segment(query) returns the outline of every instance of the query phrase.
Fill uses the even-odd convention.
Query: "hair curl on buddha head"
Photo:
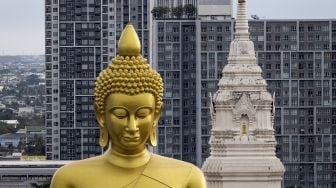
[[[113,63],[109,65],[106,69],[101,72],[97,78],[96,82],[95,93],[95,104],[100,112],[98,113],[104,114],[105,100],[111,93],[120,93],[128,95],[135,95],[143,93],[151,93],[155,97],[156,103],[156,110],[158,110],[162,104],[163,88],[163,84],[161,76],[149,66],[146,59],[141,56],[133,57],[135,56],[130,57],[118,56],[112,60]]]
[[[111,93],[120,93],[128,95],[135,95],[145,93],[149,93],[154,96],[156,104],[156,111],[157,113],[162,105],[163,85],[161,76],[148,65],[147,60],[140,55],[140,42],[136,33],[132,25],[128,24],[121,35],[118,46],[118,55],[113,59],[111,64],[99,74],[96,81],[95,94],[95,104],[99,113],[103,114],[105,109],[105,100]]]

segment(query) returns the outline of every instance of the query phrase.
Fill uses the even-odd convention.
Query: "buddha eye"
[[[112,114],[116,116],[117,118],[122,119],[126,117],[128,113],[127,112],[125,109],[119,108],[115,108],[117,109],[113,109]]]
[[[151,115],[151,109],[147,108],[143,108],[139,109],[136,113],[136,117],[143,119],[146,118],[150,113]]]

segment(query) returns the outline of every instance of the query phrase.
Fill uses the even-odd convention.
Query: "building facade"
[[[185,6],[183,5],[191,4],[195,6],[197,5],[197,0],[155,0],[154,2],[154,6],[157,7],[167,7],[171,8],[179,6]]]
[[[286,167],[283,184],[284,187],[331,187],[336,186],[336,136],[336,88],[336,20],[250,20],[250,27],[251,39],[254,43],[258,64],[263,68],[263,77],[267,80],[269,92],[275,95],[275,107],[274,128],[278,144],[276,152]],[[159,138],[158,153],[192,162],[200,166],[209,154],[209,148],[208,144],[211,126],[209,93],[214,93],[217,89],[218,82],[222,75],[223,66],[227,64],[230,43],[233,38],[234,21],[202,20],[154,20],[154,35],[153,60],[157,69],[164,78],[165,86],[165,106],[159,126],[158,133]],[[192,32],[186,29],[187,26],[192,28]]]
[[[93,93],[96,77],[102,69],[106,67],[111,62],[111,58],[116,54],[116,46],[122,30],[129,21],[133,23],[137,31],[142,44],[142,54],[148,57],[150,18],[148,0],[82,0],[78,1],[72,0],[46,0],[45,5],[45,29],[46,63],[46,127],[47,131],[46,142],[46,154],[48,159],[59,160],[70,160],[87,158],[102,153],[101,149],[98,144],[99,131],[96,122],[93,107],[94,98]]]
[[[51,180],[53,175],[56,170],[64,165],[68,164],[71,161],[0,161],[0,187],[13,188],[25,188],[32,187],[32,184],[36,184],[41,186],[44,185],[50,185]]]

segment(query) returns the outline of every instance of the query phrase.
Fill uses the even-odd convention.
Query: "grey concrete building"
[[[250,20],[250,27],[251,39],[254,41],[258,63],[263,69],[263,76],[267,80],[269,92],[274,93],[276,110],[274,121],[275,134],[278,142],[277,155],[283,162],[286,168],[282,187],[298,187],[311,188],[336,187],[336,80],[336,20]],[[158,129],[159,142],[158,153],[191,162],[200,166],[209,153],[208,144],[210,132],[211,120],[209,112],[209,93],[214,93],[217,89],[218,80],[221,76],[223,67],[227,62],[230,42],[233,38],[234,20],[221,21],[215,20],[186,20],[158,19],[154,21],[154,31],[153,63],[164,79],[165,85],[165,108]]]
[[[53,175],[56,170],[64,165],[69,163],[71,161],[0,161],[0,187],[7,188],[27,188],[32,187],[32,184],[40,185],[50,183]]]
[[[142,52],[146,57],[148,54],[150,21],[149,5],[148,0],[64,0],[45,0],[45,29],[46,63],[46,127],[47,131],[46,142],[46,154],[48,159],[59,160],[68,160],[81,159],[96,155],[101,153],[101,149],[98,144],[98,127],[95,120],[93,109],[93,92],[95,80],[101,70],[111,62],[111,58],[116,54],[116,45],[122,30],[129,21],[133,23],[137,31],[142,44]]]
[[[164,112],[158,126],[159,143],[158,150],[160,154],[191,162],[200,166],[204,160],[208,157],[209,151],[208,141],[210,132],[210,126],[209,107],[207,106],[210,91],[216,91],[218,79],[221,78],[221,71],[226,61],[226,57],[229,51],[229,46],[232,36],[231,10],[232,0],[226,0],[220,1],[216,0],[202,0],[191,2],[196,4],[198,14],[194,17],[189,18],[184,15],[182,20],[177,20],[171,15],[167,15],[163,18],[158,18],[153,21],[153,47],[152,60],[154,68],[160,73],[163,78],[165,83],[164,104]],[[174,1],[160,1],[156,6],[170,6],[175,4],[168,4]],[[202,36],[202,32],[210,33],[213,32],[221,35]],[[222,11],[211,11],[214,5],[223,8]],[[212,63],[208,65],[208,54]],[[209,25],[209,31],[206,29]]]

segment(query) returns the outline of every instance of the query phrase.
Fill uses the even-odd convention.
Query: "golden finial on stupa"
[[[121,35],[118,44],[118,54],[121,56],[136,56],[140,55],[141,49],[141,45],[137,34],[132,24],[130,23],[128,23]]]

